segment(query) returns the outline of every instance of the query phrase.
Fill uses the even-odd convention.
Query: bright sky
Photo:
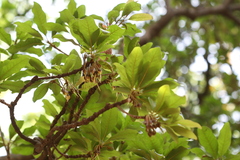
[[[82,4],[86,6],[86,13],[87,15],[94,14],[102,16],[104,18],[107,13],[115,6],[120,3],[124,3],[128,1],[126,0],[76,0],[78,4],[79,5],[83,5]],[[41,106],[42,104],[41,100],[40,100],[35,103],[31,102],[31,101],[33,94],[31,91],[30,93],[23,95],[15,109],[15,115],[18,120],[19,120],[23,119],[23,115],[27,114],[28,113],[34,113],[41,112],[42,110]],[[59,16],[59,11],[61,11],[66,8],[67,4],[64,0],[56,0],[55,4],[53,5],[52,6],[52,1],[42,0],[29,0],[30,3],[36,2],[40,4],[45,12],[46,12],[50,19],[50,21]],[[8,127],[10,123],[9,113],[7,107],[0,103],[0,110],[1,108],[0,117],[0,124],[2,131],[6,134],[4,135],[8,135]],[[4,94],[4,100],[8,103],[9,103],[17,96],[16,94],[12,95],[11,92],[7,92],[5,93]],[[6,154],[4,147],[0,148],[0,156],[2,155],[6,155]],[[143,5],[147,2],[149,2],[149,0],[138,0],[139,3]],[[0,93],[0,98],[2,98],[2,96]]]

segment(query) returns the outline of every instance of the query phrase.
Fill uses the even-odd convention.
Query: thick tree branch
[[[162,31],[169,23],[172,19],[176,17],[183,16],[187,17],[193,20],[199,17],[205,16],[208,15],[219,15],[226,16],[230,18],[239,25],[240,25],[240,20],[233,16],[232,12],[236,10],[240,10],[240,4],[231,4],[232,0],[227,0],[221,5],[213,7],[204,7],[202,6],[194,8],[171,8],[168,3],[168,0],[166,0],[167,11],[166,15],[162,16],[158,21],[146,29],[146,33],[140,38],[140,45],[143,45],[150,41],[154,38],[160,35]]]

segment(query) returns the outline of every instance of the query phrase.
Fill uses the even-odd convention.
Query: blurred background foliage
[[[232,151],[236,153],[240,150],[240,95],[239,85],[240,73],[240,54],[239,41],[240,33],[239,29],[240,21],[238,18],[240,14],[240,0],[148,0],[146,5],[143,5],[143,12],[147,12],[154,16],[154,20],[146,23],[140,23],[139,26],[143,30],[143,34],[138,36],[143,36],[146,32],[148,28],[155,24],[170,12],[175,9],[191,9],[200,11],[225,4],[235,6],[235,10],[230,13],[210,13],[203,16],[191,18],[191,15],[173,15],[160,30],[157,35],[149,39],[156,46],[160,46],[162,50],[166,53],[167,61],[166,67],[161,77],[162,79],[169,76],[176,79],[181,85],[176,92],[180,94],[186,94],[188,98],[187,106],[181,110],[185,118],[190,119],[199,123],[204,126],[208,126],[215,131],[219,130],[225,121],[229,121],[233,132]],[[14,28],[13,22],[18,19],[24,19],[28,14],[31,7],[28,0],[2,0],[0,4],[0,27],[4,28],[10,31]],[[167,9],[166,2],[168,2],[172,10]],[[51,1],[56,4],[57,0]]]

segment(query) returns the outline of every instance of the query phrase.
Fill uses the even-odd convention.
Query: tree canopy
[[[9,108],[11,124],[9,128],[9,133],[3,133],[0,129],[0,146],[5,148],[7,155],[0,159],[37,159],[41,160],[50,159],[91,159],[112,160],[143,159],[170,160],[191,159],[196,158],[208,160],[236,160],[240,159],[239,104],[239,68],[240,54],[238,47],[240,0],[183,0],[151,0],[145,7],[133,0],[129,0],[112,7],[105,18],[98,15],[86,15],[86,6],[77,3],[73,0],[69,0],[68,5],[61,12],[54,22],[50,22],[43,8],[35,1],[32,7],[25,1],[14,3],[3,0],[0,12],[0,55],[5,55],[6,59],[0,61],[0,92],[10,91],[17,94],[9,103],[0,96],[1,107]],[[16,119],[15,114],[15,109],[22,97],[29,93],[33,93],[29,100],[33,102],[42,101],[44,113],[35,115],[24,120]],[[32,13],[34,17],[28,17],[27,13]],[[24,6],[19,10],[18,5]],[[31,123],[30,127],[25,125]],[[24,111],[24,106],[20,106]],[[145,23],[136,23],[140,21]]]

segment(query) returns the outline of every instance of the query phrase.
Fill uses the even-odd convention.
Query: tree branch
[[[239,25],[240,25],[239,20],[235,18],[237,17],[232,17],[231,16],[232,12],[236,10],[240,10],[240,5],[238,4],[231,4],[232,0],[227,0],[221,5],[213,7],[204,7],[202,6],[194,8],[176,8],[176,9],[168,7],[168,1],[166,0],[167,11],[166,15],[162,16],[159,20],[150,26],[146,29],[146,32],[140,39],[139,45],[143,45],[150,41],[154,38],[160,35],[162,31],[169,23],[174,17],[184,16],[189,18],[193,20],[199,17],[205,16],[208,15],[221,15],[230,17],[232,18],[231,19]]]

